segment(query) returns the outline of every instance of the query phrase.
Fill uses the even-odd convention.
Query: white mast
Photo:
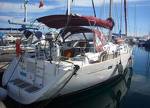
[[[27,8],[28,0],[24,0],[24,22],[27,22]]]
[[[30,25],[37,27],[38,27],[38,24],[34,24],[36,23],[32,24],[29,22],[27,22],[27,5],[29,1],[30,0],[24,0],[24,18],[23,22],[21,21],[22,22],[18,21],[14,21],[8,20],[9,25],[10,24],[19,25],[32,26]]]
[[[71,7],[72,1],[71,0],[67,0],[67,15],[70,15],[71,13]]]

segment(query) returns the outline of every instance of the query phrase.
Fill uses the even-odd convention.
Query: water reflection
[[[132,84],[132,91],[141,92],[143,95],[143,93],[145,94],[149,94],[150,96],[150,84],[149,86],[150,80],[150,52],[140,48],[136,47],[134,49],[134,63],[133,68],[134,74]],[[139,87],[140,86],[142,87]]]
[[[108,82],[109,84],[97,87],[88,91],[86,91],[82,93],[75,96],[60,99],[56,99],[52,102],[50,102],[47,106],[47,108],[54,108],[58,107],[64,108],[68,107],[69,108],[115,108],[119,107],[119,105],[121,100],[125,95],[130,87],[132,75],[132,71],[130,69],[126,69],[125,73],[126,73],[125,77],[120,76]]]
[[[134,47],[134,49],[133,53],[134,57],[133,62],[134,60],[133,69],[134,73],[132,79],[131,87],[127,95],[123,101],[122,102],[121,108],[149,108],[150,106],[149,99],[150,101],[150,50],[146,50],[143,48]]]

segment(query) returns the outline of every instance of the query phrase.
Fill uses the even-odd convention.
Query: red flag
[[[44,0],[40,0],[39,8],[43,7],[44,5]]]

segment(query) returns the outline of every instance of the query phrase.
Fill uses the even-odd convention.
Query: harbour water
[[[134,57],[133,71],[133,75],[132,79],[131,86],[127,94],[123,100],[122,99],[121,106],[119,107],[124,108],[149,108],[150,106],[150,101],[149,103],[150,97],[150,51],[146,50],[143,48],[134,47],[133,53]]]
[[[101,85],[91,90],[85,92],[79,95],[77,95],[72,97],[59,99],[55,99],[54,101],[47,101],[42,103],[38,103],[30,107],[34,107],[37,108],[37,104],[39,104],[38,106],[49,108],[55,108],[59,107],[64,108],[134,108],[149,108],[150,104],[149,102],[150,98],[150,52],[142,48],[134,47],[133,52],[133,70],[131,71],[130,69],[127,71],[126,78],[117,78],[117,80],[113,80],[108,83],[110,83],[109,86],[101,86]],[[10,101],[10,102],[5,101],[7,108],[11,108],[10,106],[13,104],[14,106],[15,107],[19,107],[17,106],[21,104],[17,104],[11,103],[14,101]],[[30,106],[27,106],[27,108],[29,107]],[[117,92],[120,91],[120,93]]]

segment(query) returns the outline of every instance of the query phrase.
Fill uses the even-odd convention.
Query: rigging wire
[[[115,14],[114,12],[115,16],[114,16],[116,21],[115,21],[117,26],[115,27],[114,28],[116,33],[119,29],[119,14],[118,16],[119,11],[117,10],[119,10],[117,4],[116,5],[115,3],[114,8]]]
[[[123,4],[122,0],[121,0],[121,4],[120,17],[120,31],[119,32],[121,36],[122,30],[122,2]]]
[[[129,23],[130,25],[129,21],[130,21],[128,17],[129,9],[128,10],[128,5],[127,3],[126,9],[127,7],[127,30],[132,30],[130,29],[129,28]],[[127,1],[125,2],[128,3]],[[131,28],[131,27],[130,26],[130,28]],[[128,33],[128,32],[127,31],[127,33]]]
[[[109,18],[112,18],[112,8],[113,0],[110,0],[109,11],[109,16],[108,14]],[[109,34],[108,39],[110,41],[112,41],[112,30],[109,30]]]
[[[92,5],[95,18],[96,16],[96,12],[95,8],[94,1],[92,0]]]
[[[68,11],[71,10],[71,3],[72,5],[73,1],[74,0],[67,0],[68,4],[67,2],[67,8],[66,12],[67,18],[66,26],[65,24],[64,29],[62,29],[62,32],[59,32],[54,41],[55,42],[56,42],[58,38],[67,28],[69,24],[69,23],[71,20],[72,14],[71,16],[71,11],[70,12]],[[68,7],[69,8],[70,8],[69,10]],[[69,5],[70,5],[70,6],[69,6]]]
[[[134,16],[134,36],[137,36],[137,32],[136,27],[137,27],[136,22],[136,5],[135,3],[135,7]]]
[[[103,0],[102,9],[99,11],[101,11],[100,14],[101,12],[100,17],[105,18],[106,16],[105,12],[106,14],[106,2],[107,1]],[[101,27],[102,28],[99,28],[103,33],[105,29]]]
[[[101,18],[103,15],[104,19],[105,17],[106,13],[105,15],[106,11],[106,6],[105,8],[106,4],[106,1],[104,0],[103,4],[102,5],[102,11]]]
[[[109,9],[109,13],[108,14],[110,15],[108,15],[111,19],[112,15],[112,8],[113,0],[110,0]]]

